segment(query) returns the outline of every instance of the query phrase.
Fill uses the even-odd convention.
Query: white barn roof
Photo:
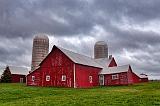
[[[148,78],[148,76],[143,74],[137,75],[141,78]]]
[[[29,71],[26,67],[21,67],[13,66],[9,66],[9,68],[11,72],[11,74],[15,74],[26,75],[30,72]],[[0,77],[2,75],[6,67],[7,66],[0,66]]]
[[[114,58],[110,59],[106,58],[96,59],[83,55],[79,54],[63,48],[59,47],[54,45],[53,48],[56,47],[60,50],[74,62],[78,64],[87,65],[87,66],[91,66],[99,68],[102,68],[101,72],[98,74],[112,74],[117,73],[128,72],[130,65],[126,65],[120,66],[116,67],[118,66],[112,67],[108,67],[108,66],[112,60]],[[49,55],[51,52],[48,54]]]
[[[103,66],[102,66],[96,62],[93,58],[79,54],[65,49],[60,47],[55,46],[58,48],[66,55],[74,62],[80,64],[90,66],[101,68],[103,68]]]
[[[99,73],[102,74],[113,74],[117,73],[128,72],[129,68],[130,65],[122,65],[124,66],[111,67],[101,69],[103,70]]]
[[[95,63],[96,62],[100,65],[104,67],[102,68],[104,68],[108,67],[112,60],[112,59],[105,58],[101,58],[99,59],[95,59]]]

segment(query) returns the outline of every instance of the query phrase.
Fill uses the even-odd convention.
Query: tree
[[[12,79],[11,73],[9,67],[10,66],[6,66],[6,67],[1,77],[1,82],[4,83],[10,83],[11,81],[11,77]]]

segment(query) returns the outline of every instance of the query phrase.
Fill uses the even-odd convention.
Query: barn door
[[[104,75],[100,75],[99,78],[99,83],[102,87],[104,84]]]
[[[20,83],[23,83],[23,78],[20,78]]]

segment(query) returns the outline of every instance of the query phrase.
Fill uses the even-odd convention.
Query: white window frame
[[[114,80],[119,79],[119,75],[117,74],[113,74],[112,76],[112,80]]]
[[[93,83],[93,77],[91,76],[89,76],[89,83]]]
[[[35,76],[32,76],[32,81],[35,81]]]
[[[20,78],[20,83],[23,83],[24,82],[24,78]]]
[[[104,75],[100,75],[99,78],[99,83],[100,85],[104,85]]]
[[[46,75],[46,81],[50,81],[50,75]]]
[[[66,81],[66,75],[62,75],[62,79],[60,80],[65,81]]]

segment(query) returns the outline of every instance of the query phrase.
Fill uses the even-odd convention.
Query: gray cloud
[[[25,66],[30,66],[31,58],[31,54],[32,40],[34,33],[48,33],[50,37],[54,37],[54,41],[51,41],[52,45],[55,44],[60,45],[64,47],[90,56],[91,54],[93,57],[93,47],[94,43],[98,40],[105,40],[108,44],[110,53],[115,56],[119,64],[132,64],[135,71],[139,72],[143,72],[147,73],[151,75],[160,75],[159,68],[160,60],[156,57],[160,56],[159,48],[160,40],[160,33],[158,27],[160,27],[157,23],[160,23],[159,13],[160,9],[160,0],[142,0],[140,1],[136,0],[132,1],[126,0],[71,0],[26,0],[0,0],[0,60],[0,64],[7,64]]]
[[[1,34],[6,34],[6,36],[11,37],[14,33],[15,37],[18,34],[20,36],[26,37],[26,35],[31,35],[31,33],[38,32],[45,32],[60,35],[65,35],[69,36],[75,34],[81,33],[85,33],[89,32],[93,25],[94,25],[92,19],[87,18],[89,14],[88,15],[86,10],[85,12],[85,4],[82,2],[77,2],[73,0],[69,1],[63,0],[65,1],[54,1],[36,0],[31,2],[22,0],[21,2],[20,0],[14,1],[8,0],[6,1],[2,0],[1,2],[2,7],[1,8],[1,19],[3,23],[0,27],[1,31]],[[15,3],[17,2],[18,4]]]

